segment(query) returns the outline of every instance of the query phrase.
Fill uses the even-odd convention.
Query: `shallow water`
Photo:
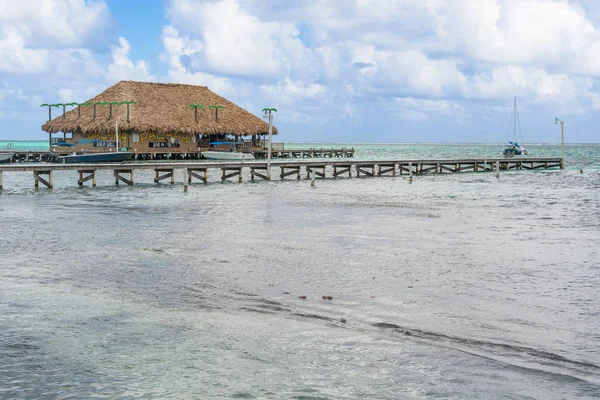
[[[600,397],[600,264],[600,151],[583,146],[570,148],[566,171],[505,172],[498,179],[491,173],[452,174],[417,177],[411,185],[404,177],[317,180],[315,188],[307,181],[223,183],[195,184],[184,194],[181,185],[153,184],[151,172],[136,172],[136,187],[114,187],[109,173],[100,174],[97,188],[77,187],[75,173],[56,173],[54,190],[34,190],[30,173],[6,173],[0,199],[0,221],[3,255],[0,261],[0,398],[262,398],[283,399],[512,398],[516,399],[593,398]]]

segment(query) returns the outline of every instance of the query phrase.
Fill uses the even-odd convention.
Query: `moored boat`
[[[4,153],[0,153],[0,163],[5,163],[10,162],[13,157],[15,153],[13,152],[2,152]]]
[[[529,151],[521,144],[516,141],[517,125],[521,134],[521,142],[523,138],[517,107],[516,96],[514,99],[514,105],[513,112],[511,116],[511,124],[509,124],[509,130],[507,134],[507,138],[510,137],[510,130],[514,125],[513,132],[514,141],[508,141],[504,148],[502,153],[505,158],[511,158],[515,156],[525,155],[529,155]]]
[[[108,152],[104,153],[75,154],[72,155],[54,157],[52,161],[59,163],[85,163],[108,162],[117,162],[126,161],[131,159],[133,154],[132,152]]]
[[[202,157],[206,159],[213,160],[248,160],[255,159],[254,155],[251,153],[240,152],[236,151],[236,145],[241,144],[237,142],[210,142],[211,147],[218,147],[223,148],[225,145],[225,150],[212,150],[201,152]]]

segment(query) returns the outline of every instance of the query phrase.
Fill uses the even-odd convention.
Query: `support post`
[[[183,178],[184,192],[187,192],[188,190],[188,170],[189,169],[185,168],[183,170]]]
[[[0,190],[2,189],[3,185],[3,171],[0,171]]]
[[[564,169],[564,128],[564,123],[565,122],[561,121],[561,146],[562,150],[561,157],[561,169]]]
[[[269,130],[268,149],[267,170],[266,172],[267,180],[270,181],[270,170],[272,151],[272,128],[273,116],[271,111],[270,109],[268,114],[269,124]]]

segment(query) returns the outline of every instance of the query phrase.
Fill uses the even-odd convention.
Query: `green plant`
[[[97,104],[99,106],[103,106],[109,104],[108,102],[95,102],[94,104],[93,102],[94,109],[94,113],[93,117],[95,120],[96,116],[96,108]]]
[[[110,108],[109,109],[109,121],[112,117],[112,106],[114,105],[118,105],[121,103],[119,102],[113,101],[115,102],[106,102],[108,103]]]
[[[80,119],[81,115],[81,111],[80,104],[76,102],[72,102],[70,103],[66,103],[66,105],[73,107],[77,106],[78,108],[78,119]]]
[[[88,107],[93,105],[93,103],[89,102],[85,103],[80,104],[80,107]]]
[[[65,112],[66,114],[66,105],[67,107],[68,103],[56,103],[58,104],[53,104],[53,106],[60,107],[58,106],[62,106],[63,110],[63,119],[67,118],[66,117]]]
[[[122,101],[118,103],[121,104],[119,105],[126,104],[127,106],[127,121],[129,124],[130,120],[130,111],[129,113],[130,107],[129,109],[130,105],[138,104],[134,101]]]
[[[51,119],[51,108],[54,107],[59,107],[59,105],[57,104],[51,104],[45,103],[40,106],[40,107],[44,107],[46,106],[48,107],[49,115],[48,121],[52,120]]]
[[[197,110],[200,109],[204,109],[204,106],[200,104],[191,104],[187,107],[194,110],[195,120],[197,123]]]
[[[215,110],[215,121],[218,122],[218,109],[224,109],[224,106],[216,105],[218,106],[212,105],[208,107]]]

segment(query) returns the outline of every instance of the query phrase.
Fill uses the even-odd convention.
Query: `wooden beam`
[[[118,185],[120,180],[121,181],[125,183],[130,186],[134,186],[134,170],[132,169],[115,169],[113,172],[115,179],[115,184]],[[121,174],[129,174],[130,178],[128,179],[122,176]]]
[[[157,183],[167,178],[171,178],[171,184],[174,184],[174,169],[170,168],[171,169],[155,169],[155,175],[154,182]],[[161,176],[160,173],[165,173]]]
[[[192,177],[197,179],[203,181],[203,183],[207,183],[208,179],[207,174],[207,168],[188,168],[188,183],[192,183]],[[201,175],[197,172],[201,172],[204,174],[202,175]]]
[[[287,176],[293,175],[297,175],[297,179],[300,179],[300,166],[281,166],[280,169],[280,178],[283,179]],[[292,171],[285,172],[286,169],[290,170]]]
[[[347,172],[348,172],[348,176],[351,177],[352,176],[351,165],[347,165],[341,166],[334,165],[333,177],[336,177]],[[338,168],[340,168],[339,172],[338,169]]]
[[[255,177],[256,176],[265,180],[268,180],[266,175],[266,171],[267,169],[263,167],[250,167],[251,179],[252,180],[254,181]],[[255,171],[258,170],[265,171],[264,174]]]
[[[78,170],[79,176],[78,185],[82,186],[84,182],[91,180],[93,181],[92,184],[93,187],[96,187],[96,170],[94,169],[85,169],[83,170]]]
[[[440,166],[441,170],[445,170],[444,169],[451,172],[455,173],[458,171],[451,169],[453,168],[448,167],[442,163],[440,163]]]
[[[241,184],[242,180],[242,169],[241,167],[237,168],[225,167],[226,168],[221,168],[222,170],[222,179],[221,177],[222,182],[229,178],[236,176],[240,177],[239,178],[239,181]],[[232,171],[234,172],[227,173],[227,171]]]
[[[327,166],[324,165],[320,166],[306,166],[306,169],[307,179],[310,179],[310,174],[314,171],[315,176],[320,177],[324,179],[326,176],[326,167]],[[322,172],[317,171],[317,169],[322,169]]]
[[[359,178],[361,173],[363,173],[365,175],[373,177],[375,174],[375,165],[373,164],[371,165],[356,165],[357,178],[358,176]],[[370,172],[366,169],[364,168],[370,168],[371,170],[371,172]]]
[[[423,168],[423,165],[425,164],[421,164],[420,173],[421,174],[427,173],[433,171],[435,171],[437,174],[437,165],[432,166],[425,168]]]
[[[396,176],[396,164],[378,164],[378,171],[377,176],[381,176],[390,172],[392,172],[392,176]]]
[[[35,182],[34,183],[35,188],[38,188],[40,182],[46,186],[48,188],[52,189],[53,187],[52,170],[34,170],[33,173]],[[48,176],[48,180],[44,179],[41,175],[46,175]]]

